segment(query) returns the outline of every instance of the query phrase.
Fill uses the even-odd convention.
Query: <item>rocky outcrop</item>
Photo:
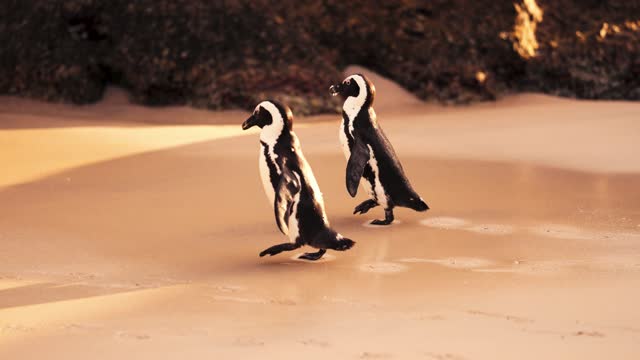
[[[335,111],[338,105],[327,94],[327,85],[342,78],[340,70],[350,64],[360,64],[391,78],[421,98],[456,104],[491,99],[510,92],[537,91],[573,97],[611,99],[640,99],[640,2],[636,0],[619,1],[567,0],[504,0],[354,1],[327,0],[304,2],[284,1],[120,0],[5,0],[0,13],[0,93],[84,104],[98,101],[109,83],[129,89],[133,101],[151,105],[183,104],[211,108],[251,108],[261,98],[274,98],[287,101],[298,114]]]

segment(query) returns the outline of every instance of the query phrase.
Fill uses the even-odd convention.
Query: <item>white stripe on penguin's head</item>
[[[260,139],[264,142],[270,145],[274,145],[285,128],[289,129],[291,126],[291,112],[287,106],[281,106],[287,117],[286,121],[283,117],[283,115],[278,106],[271,101],[264,101],[258,104],[255,111],[267,111],[271,117],[271,123],[264,126],[261,132]]]
[[[358,74],[354,74],[345,79],[342,84],[344,86],[353,86],[352,82],[356,83],[359,91],[358,91],[357,95],[348,96],[344,103],[343,109],[347,115],[352,121],[354,119],[366,103],[368,108],[372,105],[375,94],[375,88],[372,83],[365,78],[364,75]]]

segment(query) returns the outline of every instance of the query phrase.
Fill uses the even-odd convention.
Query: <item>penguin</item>
[[[316,252],[302,254],[299,258],[312,261],[320,259],[328,249],[343,251],[350,249],[356,242],[344,237],[331,228],[325,210],[323,197],[312,170],[302,152],[298,138],[292,129],[293,115],[289,107],[273,100],[260,102],[252,114],[242,125],[243,131],[255,126],[261,127],[260,139],[259,168],[264,190],[270,203],[274,209],[276,223],[280,231],[289,238],[289,242],[270,247],[260,253],[260,257],[267,255],[273,256],[281,252],[295,250],[305,244],[320,250]]]
[[[384,220],[372,220],[371,225],[390,225],[394,220],[393,208],[397,206],[410,208],[416,211],[425,211],[430,208],[412,187],[392,146],[379,124],[373,106],[375,95],[375,88],[372,82],[362,74],[356,74],[348,77],[338,84],[332,85],[329,89],[333,96],[340,96],[344,99],[342,121],[339,131],[339,138],[347,161],[346,176],[346,186],[349,194],[353,197],[357,194],[358,186],[361,182],[370,198],[355,207],[354,214],[362,214],[379,205],[383,207],[385,214]]]

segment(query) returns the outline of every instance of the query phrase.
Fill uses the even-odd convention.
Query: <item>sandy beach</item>
[[[0,359],[205,359],[277,358],[282,359],[640,359],[640,103],[572,100],[534,94],[516,95],[495,102],[462,107],[446,107],[421,102],[397,86],[372,74],[378,93],[376,110],[380,122],[396,150],[412,183],[432,209],[424,214],[398,208],[393,226],[373,227],[368,222],[383,215],[379,208],[359,217],[351,213],[364,198],[362,190],[354,200],[344,188],[345,161],[338,142],[339,114],[297,118],[294,127],[322,190],[333,228],[358,243],[345,253],[330,252],[318,263],[295,260],[307,248],[269,258],[258,258],[259,251],[283,241],[262,188],[258,170],[258,130],[243,132],[240,126],[249,113],[242,111],[215,112],[182,107],[148,108],[130,104],[122,91],[112,88],[100,104],[78,107],[0,96]]]

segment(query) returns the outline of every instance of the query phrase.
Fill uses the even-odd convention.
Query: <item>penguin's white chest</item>
[[[347,135],[345,132],[345,125],[344,123],[345,121],[343,117],[339,130],[339,138],[342,148],[344,154],[347,160],[349,159],[350,155],[350,150]]]
[[[262,182],[265,193],[267,196],[270,205],[273,206],[275,198],[275,190],[270,180],[270,172],[268,163],[269,159],[265,155],[264,147],[261,147],[259,157],[259,170],[261,177]]]

